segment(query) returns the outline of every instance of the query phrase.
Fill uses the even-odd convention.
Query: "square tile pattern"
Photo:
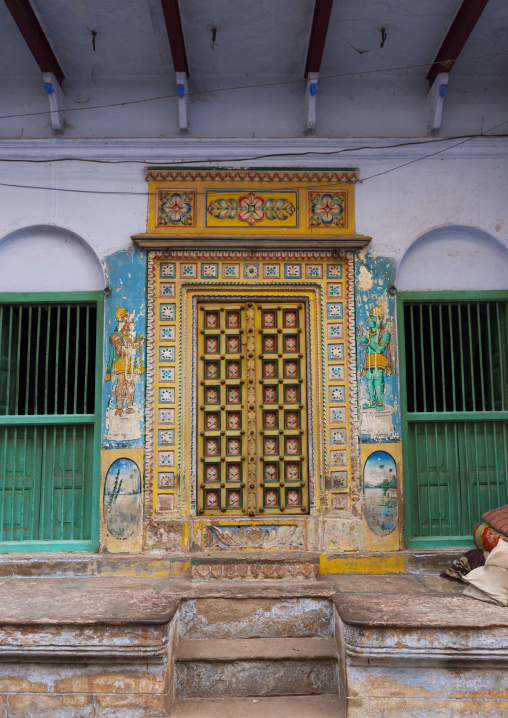
[[[157,408],[157,442],[161,449],[157,454],[157,466],[164,468],[175,466],[175,449],[164,451],[165,446],[174,447],[177,439],[175,427],[176,387],[163,385],[177,381],[176,367],[164,366],[179,361],[175,346],[166,346],[163,342],[177,342],[177,324],[165,323],[178,321],[178,281],[188,279],[215,280],[324,280],[326,357],[329,362],[326,378],[330,383],[327,388],[329,428],[327,438],[332,491],[348,491],[348,443],[346,394],[346,341],[344,264],[323,262],[189,261],[171,262],[160,260],[157,273],[158,321],[157,339],[161,342],[157,354],[160,365],[157,376],[160,383],[156,397],[161,408]],[[285,382],[281,385],[262,388],[263,400],[267,405],[294,402],[295,406],[302,400],[301,387],[285,383],[300,374],[299,359],[271,363],[268,356],[290,351],[300,352],[301,330],[295,313],[283,313],[284,336],[270,336],[262,348],[266,358],[263,364],[263,377],[268,381]],[[241,363],[233,359],[223,363],[224,376],[220,376],[219,363],[209,360],[207,379],[217,382],[217,387],[209,386],[198,400],[208,402],[211,408],[221,402],[220,382],[237,379],[243,381]],[[210,344],[206,350],[213,356],[215,340],[217,359],[221,352],[239,354],[242,338],[239,324],[237,333],[228,333],[227,337],[209,336]],[[266,490],[263,499],[267,507],[282,505],[297,507],[302,501],[297,488],[289,495],[274,487]],[[267,457],[283,452],[288,458],[295,454],[297,459],[302,451],[299,436],[285,436],[282,444],[278,441],[265,447]],[[232,481],[244,480],[242,462],[235,463],[233,458],[245,452],[242,441],[224,443],[224,450],[233,460],[229,466]],[[289,410],[279,417],[277,412],[267,412],[264,420],[267,430],[291,429],[293,419]],[[174,488],[174,471],[157,471],[156,486],[160,493]],[[162,493],[155,499],[158,511],[175,511],[175,498],[173,494]],[[241,387],[229,386],[226,393],[226,402],[241,404],[244,399]],[[235,489],[229,489],[225,499],[228,508],[241,508],[242,495]],[[330,508],[347,508],[347,494],[330,494]],[[297,460],[294,465],[289,462],[283,471],[298,480],[300,465]],[[211,487],[205,499],[211,508],[219,498]],[[271,315],[268,311],[262,320],[263,329],[270,329]],[[277,462],[265,466],[267,473],[280,471]],[[214,456],[219,447],[203,447],[205,455]],[[233,314],[226,330],[235,329]],[[234,412],[230,416],[226,421],[235,421]],[[293,327],[295,334],[287,333]],[[210,471],[215,469],[211,462]]]

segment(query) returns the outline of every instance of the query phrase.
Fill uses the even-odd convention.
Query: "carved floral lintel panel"
[[[292,217],[297,209],[291,200],[285,197],[264,197],[251,192],[241,197],[217,197],[207,205],[207,212],[217,220],[238,220],[251,226],[264,220],[271,221],[285,221]],[[295,193],[293,200],[297,197]]]

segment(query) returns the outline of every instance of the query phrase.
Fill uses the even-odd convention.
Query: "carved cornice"
[[[204,252],[203,245],[213,252],[242,250],[249,254],[259,251],[273,252],[278,251],[289,254],[290,250],[286,250],[284,246],[291,246],[292,250],[301,250],[305,252],[326,252],[349,251],[363,248],[370,243],[371,237],[360,235],[339,236],[329,239],[310,237],[276,237],[270,238],[248,237],[244,236],[224,239],[210,238],[195,238],[189,239],[167,236],[160,232],[153,231],[130,236],[134,243],[143,249],[156,250]],[[311,246],[316,248],[313,250],[308,250]]]
[[[303,182],[350,183],[358,181],[358,170],[349,168],[343,169],[319,169],[309,168],[303,169],[281,168],[266,169],[246,168],[234,168],[230,169],[216,168],[184,168],[147,167],[145,173],[146,181],[226,181],[250,182],[254,181],[265,182]]]

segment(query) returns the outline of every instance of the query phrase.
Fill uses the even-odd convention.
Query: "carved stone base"
[[[191,558],[191,576],[192,580],[205,581],[213,580],[222,581],[285,580],[316,580],[319,570],[319,557],[298,557],[298,559],[282,558],[254,558],[235,557],[222,558],[214,557]]]

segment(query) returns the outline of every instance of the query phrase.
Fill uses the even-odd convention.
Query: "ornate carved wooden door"
[[[308,509],[306,378],[306,348],[303,304],[293,303],[247,302],[222,304],[204,303],[199,307],[198,348],[199,363],[198,382],[198,461],[199,514],[304,514]]]

